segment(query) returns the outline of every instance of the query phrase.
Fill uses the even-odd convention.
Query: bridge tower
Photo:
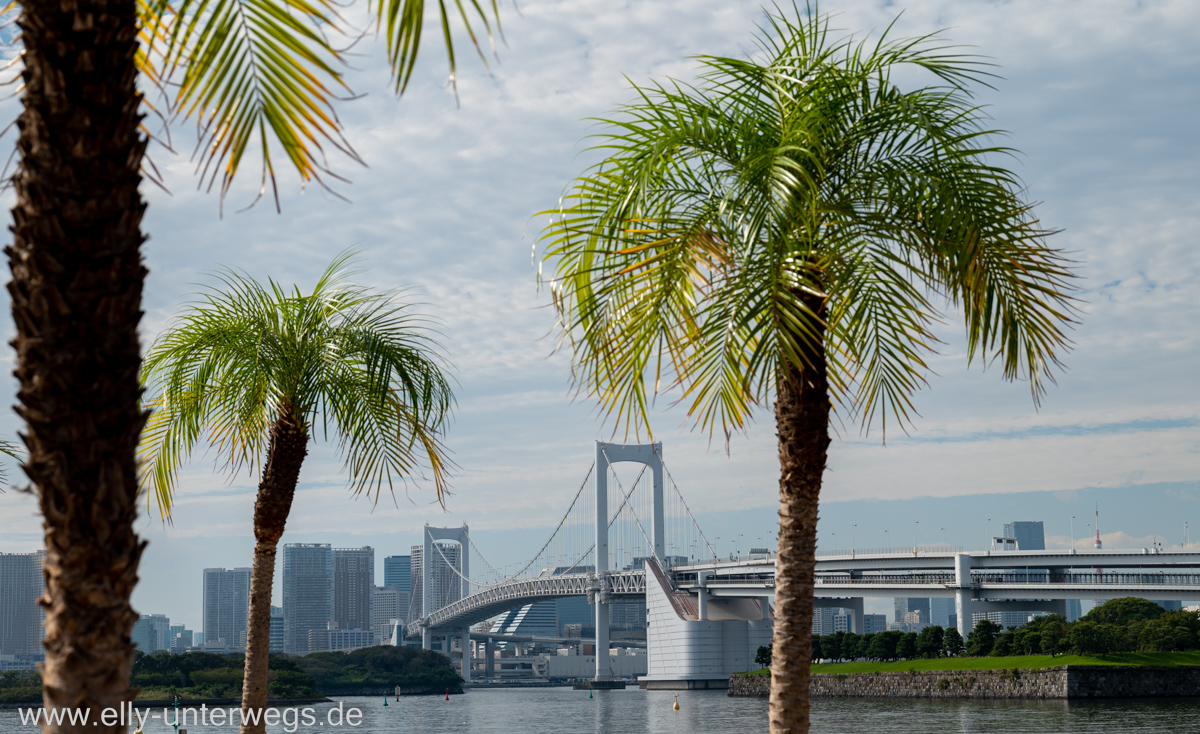
[[[469,529],[465,523],[460,527],[433,527],[425,524],[421,568],[421,582],[422,648],[428,650],[432,649],[432,636],[428,623],[428,618],[434,609],[432,596],[433,584],[434,554],[438,552],[434,548],[434,542],[438,540],[449,540],[457,542],[461,547],[460,556],[461,570],[461,599],[471,595],[469,563],[470,552]],[[462,676],[465,681],[470,681],[470,629],[468,625],[462,632]],[[450,636],[446,635],[446,653],[449,658],[450,648]]]
[[[641,463],[651,469],[653,486],[651,532],[652,555],[661,563],[665,555],[664,544],[664,474],[661,442],[645,445],[639,444],[632,445],[597,442],[595,464],[595,519],[596,525],[595,548],[597,586],[595,599],[596,615],[596,681],[607,681],[613,678],[609,656],[609,585],[608,526],[609,522],[608,497],[608,471],[610,464],[625,462]]]

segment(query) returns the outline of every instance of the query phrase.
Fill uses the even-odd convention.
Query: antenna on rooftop
[[[1102,549],[1102,543],[1100,535],[1099,524],[1098,505],[1097,501],[1095,512],[1095,519],[1096,535],[1095,542],[1094,546],[1096,550]]]

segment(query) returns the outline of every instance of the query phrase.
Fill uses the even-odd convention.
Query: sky
[[[399,101],[391,91],[379,43],[359,43],[348,80],[360,97],[338,106],[348,139],[368,165],[333,158],[334,169],[350,180],[333,195],[280,173],[281,214],[267,202],[239,212],[253,197],[257,172],[249,169],[225,202],[197,187],[186,122],[172,129],[173,151],[156,144],[150,152],[170,191],[147,185],[145,339],[149,343],[212,270],[223,265],[308,288],[337,252],[360,248],[363,285],[404,289],[441,323],[440,337],[457,381],[457,409],[445,439],[458,465],[444,510],[419,482],[378,499],[350,496],[337,454],[323,443],[311,447],[284,541],[376,547],[379,582],[383,559],[420,541],[422,524],[470,526],[475,543],[496,566],[516,562],[536,552],[588,472],[596,441],[624,438],[571,389],[568,354],[555,350],[554,315],[537,283],[540,229],[567,183],[597,157],[586,149],[594,118],[631,99],[630,82],[692,78],[697,54],[748,56],[763,13],[759,3],[736,0],[527,0],[502,7],[505,41],[488,69],[461,49],[456,105],[437,37],[426,39],[411,88]],[[838,423],[822,494],[821,548],[917,543],[979,548],[1002,521],[1044,520],[1050,546],[1068,547],[1071,536],[1085,538],[1097,502],[1106,547],[1183,544],[1185,522],[1200,530],[1200,242],[1200,146],[1194,121],[1200,117],[1200,4],[1189,1],[841,1],[833,26],[859,36],[877,34],[894,20],[898,37],[937,32],[994,61],[1001,78],[978,96],[1020,155],[1011,161],[1057,245],[1079,262],[1082,314],[1064,370],[1036,409],[1025,384],[1004,382],[998,370],[967,365],[961,325],[950,315],[937,332],[944,342],[908,433],[881,435]],[[149,509],[137,529],[150,542],[133,602],[141,613],[162,613],[199,630],[201,569],[250,565],[255,476],[223,476],[214,456],[199,449],[183,472],[171,524]],[[684,412],[664,406],[652,417],[668,466],[707,534],[725,551],[768,537],[776,521],[778,468],[770,410],[728,444],[688,429]],[[11,490],[0,496],[0,552],[28,552],[40,547],[40,520],[32,497]],[[0,436],[18,433],[17,417],[1,413]],[[19,106],[12,97],[0,103],[0,117],[14,118]],[[16,386],[6,370],[0,389],[12,404]],[[13,327],[4,319],[0,331],[7,344]]]

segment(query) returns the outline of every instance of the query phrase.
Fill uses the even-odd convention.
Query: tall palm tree
[[[1000,362],[1005,378],[1028,380],[1036,402],[1068,342],[1064,333],[1073,319],[1071,263],[1046,243],[1048,233],[1033,216],[1016,175],[997,164],[1006,149],[996,147],[969,87],[986,80],[985,67],[932,37],[869,43],[831,36],[828,19],[808,7],[769,16],[754,60],[702,57],[698,83],[671,82],[636,88],[637,100],[620,110],[597,137],[605,158],[574,181],[543,236],[555,275],[549,286],[565,338],[574,350],[573,378],[625,431],[649,429],[648,407],[659,390],[674,390],[697,427],[726,435],[745,429],[753,411],[773,399],[780,461],[780,518],[770,712],[771,732],[808,731],[811,634],[818,500],[828,450],[831,409],[840,405],[840,420],[884,429],[905,424],[912,412],[912,394],[926,382],[928,356],[939,344],[932,329],[946,310],[965,320],[969,361]],[[931,75],[927,85],[904,90],[893,76],[902,68]]]
[[[386,295],[345,283],[347,259],[336,259],[310,293],[262,285],[239,272],[224,270],[218,278],[223,289],[209,288],[199,302],[186,308],[149,349],[143,368],[151,413],[143,438],[144,484],[168,505],[178,470],[197,442],[207,440],[231,472],[262,467],[254,513],[255,548],[251,575],[242,710],[261,714],[267,697],[270,608],[277,544],[284,531],[309,441],[333,433],[354,491],[373,493],[419,476],[426,467],[441,498],[448,464],[439,436],[453,402],[451,387],[421,318]],[[263,732],[266,725],[242,724],[241,732]]]
[[[8,285],[16,331],[18,400],[29,457],[25,465],[46,522],[44,704],[49,709],[88,709],[89,725],[45,724],[45,731],[114,733],[124,727],[104,724],[101,711],[132,699],[129,683],[134,648],[129,635],[137,616],[129,603],[143,546],[133,529],[137,511],[136,444],[145,419],[140,403],[138,329],[145,269],[141,257],[143,202],[138,189],[146,173],[143,119],[147,110],[158,120],[195,119],[201,133],[196,153],[201,177],[227,192],[248,151],[260,151],[262,187],[275,186],[278,150],[304,181],[328,179],[327,150],[340,149],[356,160],[335,113],[336,97],[347,96],[339,40],[362,32],[349,29],[337,0],[18,0],[22,79],[12,245],[7,251],[13,278]],[[398,93],[410,78],[422,35],[426,0],[366,0],[386,46]],[[438,3],[452,77],[455,69],[450,16],[460,17],[477,49],[476,24],[490,38],[499,21],[497,5]],[[146,110],[139,89],[139,75],[162,92]]]

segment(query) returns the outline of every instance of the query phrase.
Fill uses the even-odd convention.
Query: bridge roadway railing
[[[971,577],[972,585],[986,586],[993,585],[1016,586],[1027,584],[1047,585],[1051,584],[1098,586],[1103,585],[1126,586],[1155,585],[1180,586],[1200,586],[1200,574],[1146,573],[1058,573],[1018,572],[1014,573],[974,573]],[[951,574],[895,574],[891,575],[837,576],[818,576],[817,585],[886,585],[903,584],[956,585],[955,576]],[[708,580],[709,585],[730,584],[747,584],[747,580],[720,580]]]
[[[1001,586],[1039,585],[1053,584],[1091,586],[1135,586],[1152,585],[1200,587],[1200,574],[1148,573],[1059,573],[1018,572],[1014,573],[974,573],[971,578],[972,585],[985,587],[994,585]],[[919,574],[903,574],[848,576],[819,575],[816,579],[816,586],[871,586],[908,585],[956,586],[955,574]],[[707,578],[705,584],[711,587],[734,586],[756,586],[775,587],[773,575],[752,576]],[[680,588],[694,588],[698,583],[693,579],[686,579],[679,582]]]
[[[573,596],[592,596],[600,591],[599,578],[593,573],[550,575],[511,581],[488,587],[432,612],[426,620],[417,620],[407,625],[405,631],[408,636],[420,635],[422,628],[456,628],[473,624],[524,603]],[[645,595],[645,578],[643,570],[624,570],[606,574],[606,593],[610,596],[624,596]]]

